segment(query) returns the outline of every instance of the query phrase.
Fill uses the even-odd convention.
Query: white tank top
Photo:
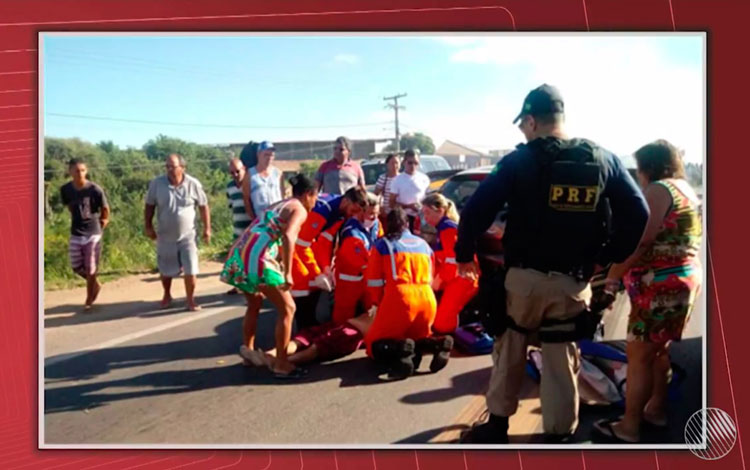
[[[259,174],[255,166],[250,169],[250,196],[253,207],[254,215],[258,215],[271,205],[281,200],[282,198],[280,181],[281,173],[279,169],[274,167],[270,169],[269,175],[265,177]]]

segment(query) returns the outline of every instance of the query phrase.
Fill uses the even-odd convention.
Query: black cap
[[[532,116],[554,113],[564,113],[564,105],[562,97],[559,91],[556,87],[544,84],[529,92],[525,99],[522,110],[512,123],[516,124],[524,115],[534,115]]]

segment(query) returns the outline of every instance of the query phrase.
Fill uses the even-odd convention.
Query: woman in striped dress
[[[598,431],[613,440],[635,443],[640,440],[640,426],[643,421],[656,426],[666,426],[666,402],[670,362],[668,348],[671,341],[679,341],[692,310],[702,282],[702,269],[698,255],[701,246],[702,228],[698,207],[700,201],[686,180],[680,151],[666,141],[660,140],[642,147],[635,153],[638,169],[637,175],[650,209],[649,219],[638,248],[625,262],[611,266],[605,288],[613,292],[623,279],[631,301],[631,310],[628,322],[627,352],[628,364],[625,414],[621,419],[600,421],[595,426]]]
[[[290,262],[298,233],[310,210],[314,207],[317,195],[313,182],[300,174],[290,179],[293,189],[293,197],[279,202],[266,210],[243,233],[231,248],[221,274],[221,280],[240,289],[246,295],[247,307],[243,323],[243,343],[240,348],[240,354],[247,364],[264,365],[263,353],[254,351],[258,315],[264,295],[274,304],[278,312],[275,336],[277,355],[271,368],[277,378],[296,378],[302,374],[287,358],[286,350],[290,340],[295,304],[289,291],[293,283]],[[281,245],[281,263],[279,263],[279,245]]]
[[[375,184],[374,193],[379,196],[382,196],[383,202],[381,209],[380,221],[383,226],[385,223],[386,217],[392,208],[390,203],[391,195],[391,187],[394,180],[399,173],[399,169],[401,162],[399,155],[391,153],[387,156],[385,163],[387,171],[379,176]]]

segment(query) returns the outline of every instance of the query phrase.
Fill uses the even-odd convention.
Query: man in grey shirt
[[[195,207],[198,206],[203,227],[203,238],[206,243],[210,242],[211,235],[210,216],[207,197],[200,182],[195,178],[185,173],[186,164],[184,158],[177,154],[170,154],[166,160],[166,175],[159,176],[150,182],[145,203],[145,230],[148,237],[157,242],[157,262],[164,291],[161,308],[168,308],[171,304],[172,299],[170,291],[173,277],[179,276],[182,270],[184,276],[188,311],[201,310],[194,300],[194,293],[198,268],[198,252],[196,244]],[[153,217],[156,210],[158,225],[156,231],[153,226]]]

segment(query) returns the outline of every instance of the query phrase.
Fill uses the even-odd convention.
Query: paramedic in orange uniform
[[[422,352],[433,352],[429,345],[421,348],[417,346],[430,337],[437,306],[434,293],[431,287],[434,255],[431,249],[423,239],[409,232],[407,214],[398,206],[387,215],[385,236],[375,242],[371,252],[366,275],[369,302],[378,306],[374,322],[365,337],[367,353],[377,361],[388,366],[392,378],[405,378],[412,374],[419,364]],[[444,349],[452,347],[452,341],[441,338],[430,343],[435,349],[435,358],[440,351],[440,367],[432,363],[430,369],[435,371],[445,366],[448,357]]]
[[[457,238],[458,216],[454,203],[439,193],[433,193],[422,200],[424,218],[427,223],[437,229],[437,237],[434,245],[436,264],[436,274],[432,285],[435,292],[442,292],[432,330],[439,334],[450,334],[458,327],[458,316],[463,307],[478,293],[478,281],[458,276],[454,248]]]
[[[357,312],[358,308],[364,310],[365,303],[366,283],[364,279],[364,273],[367,267],[371,247],[379,236],[380,226],[378,219],[380,207],[378,197],[369,192],[367,201],[368,205],[366,210],[351,218],[345,223],[341,231],[340,243],[335,255],[335,286],[333,316],[334,324],[340,324],[362,312]]]
[[[296,242],[292,264],[292,271],[294,282],[292,294],[295,300],[297,329],[302,329],[317,325],[316,308],[320,295],[320,287],[331,291],[332,283],[331,263],[333,254],[333,243],[344,220],[356,214],[365,208],[367,203],[365,190],[359,187],[348,190],[343,196],[320,195],[315,206],[308,216],[300,231]]]

